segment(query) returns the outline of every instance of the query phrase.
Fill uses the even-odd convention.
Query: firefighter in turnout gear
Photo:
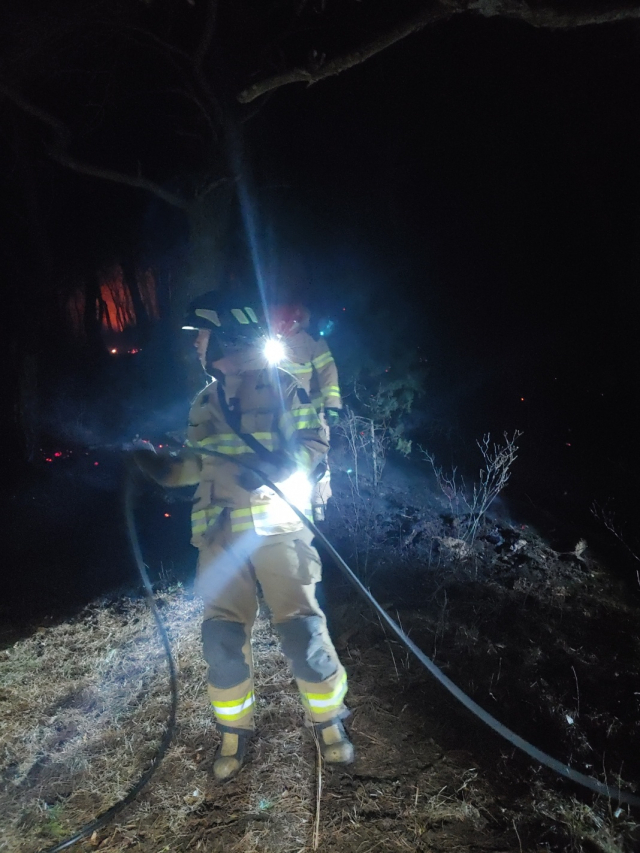
[[[339,413],[343,406],[339,384],[337,368],[330,350],[324,338],[315,339],[309,333],[310,311],[300,304],[276,306],[270,315],[271,333],[279,337],[283,343],[285,355],[279,366],[293,375],[309,395],[313,405],[318,413],[325,437],[329,442],[330,428],[338,423]],[[327,503],[332,494],[329,468],[326,464],[324,474],[315,487],[312,497],[312,509],[314,521],[323,521]]]
[[[348,713],[343,702],[348,680],[327,631],[326,620],[314,593],[321,576],[321,563],[310,532],[283,500],[264,484],[264,476],[276,483],[293,503],[309,515],[312,486],[309,476],[329,450],[325,434],[306,391],[285,371],[268,365],[262,350],[265,341],[258,308],[245,300],[223,301],[217,293],[207,293],[192,303],[184,327],[198,330],[195,346],[205,371],[215,378],[197,395],[190,409],[187,448],[175,454],[157,453],[151,446],[134,451],[139,467],[164,486],[197,485],[192,512],[192,542],[199,550],[195,590],[205,599],[202,634],[204,656],[208,666],[208,692],[222,741],[214,763],[214,775],[219,782],[232,778],[242,767],[247,741],[254,728],[255,702],[250,634],[257,612],[257,585],[258,581],[298,686],[309,726],[314,726],[326,763],[350,764],[355,754],[341,722]],[[207,456],[198,449],[213,449],[224,456]],[[250,465],[252,470],[236,465],[236,461]]]

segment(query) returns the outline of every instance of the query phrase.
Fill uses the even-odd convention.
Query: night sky
[[[412,331],[404,340],[423,347],[431,366],[424,411],[439,410],[468,437],[518,426],[526,431],[524,445],[531,465],[545,469],[558,498],[566,489],[586,503],[611,496],[636,474],[637,296],[640,243],[637,93],[640,89],[637,27],[621,25],[554,33],[503,21],[465,19],[438,25],[402,42],[361,67],[308,89],[277,93],[251,128],[255,163],[266,185],[290,184],[291,190],[272,190],[274,220],[286,209],[307,211],[307,233],[292,215],[293,244],[309,252],[314,291],[326,288],[319,301],[343,300],[355,312],[368,347],[367,314],[382,315],[372,337],[407,325]]]
[[[396,366],[405,359],[428,366],[425,393],[409,422],[409,434],[417,442],[434,442],[444,459],[465,466],[476,437],[521,428],[525,433],[515,486],[555,512],[585,519],[591,501],[614,498],[633,515],[637,474],[638,280],[640,265],[639,25],[632,22],[561,31],[538,30],[514,21],[461,16],[414,34],[360,66],[311,86],[287,86],[264,98],[256,115],[246,121],[247,109],[231,108],[237,132],[224,155],[228,163],[241,162],[250,215],[256,224],[258,256],[268,288],[297,292],[319,316],[337,321],[331,344],[341,364],[369,356]],[[150,265],[181,267],[187,233],[179,213],[145,192],[72,173],[46,160],[43,129],[35,124],[18,154],[14,134],[17,113],[5,104],[3,234],[2,251],[7,279],[16,281],[33,246],[23,234],[29,204],[17,197],[15,174],[24,167],[37,191],[38,219],[53,261],[49,291],[62,289],[128,245]],[[127,170],[144,155],[144,170],[172,189],[190,162],[189,143],[166,133],[167,122],[180,121],[182,107],[151,74],[144,121],[138,121],[143,102],[126,93],[132,75],[142,81],[149,71],[123,61],[109,85],[120,90],[118,122],[110,125],[107,99],[102,124],[95,94],[104,81],[82,79],[88,93],[73,100],[64,88],[42,81],[28,93],[75,128],[86,127],[76,150],[97,163]],[[95,437],[126,440],[138,424],[128,402],[158,386],[171,374],[171,347],[156,339],[152,355],[125,378],[99,365],[93,375],[80,354],[68,360],[68,333],[62,325],[47,341],[48,394],[65,393],[64,414],[55,420],[43,413],[53,441],[68,440],[80,405],[96,406]],[[255,279],[237,195],[223,265],[228,283]],[[188,400],[176,390],[174,399],[152,394],[145,419],[178,428]],[[14,287],[11,307],[26,317],[32,292]],[[91,381],[91,400],[82,400],[76,379],[80,373]],[[100,418],[106,409],[117,422],[101,435]],[[440,438],[448,430],[454,438],[448,448]],[[88,61],[78,44],[79,68]]]

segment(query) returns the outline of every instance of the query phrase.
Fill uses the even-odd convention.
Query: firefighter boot
[[[322,755],[327,764],[349,764],[353,762],[355,757],[354,748],[345,731],[343,724],[339,718],[334,718],[324,723],[314,725],[314,730],[316,734]]]
[[[225,782],[236,776],[240,770],[244,760],[248,738],[252,732],[239,730],[232,731],[222,730],[222,740],[213,765],[214,777],[219,782]]]

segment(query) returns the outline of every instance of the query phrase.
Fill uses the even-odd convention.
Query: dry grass
[[[0,712],[2,790],[0,796],[3,829],[0,850],[27,853],[51,846],[121,798],[152,757],[166,721],[169,703],[167,667],[152,619],[143,601],[123,600],[111,608],[92,606],[72,621],[38,631],[0,654],[2,685]],[[217,739],[206,700],[205,671],[200,652],[200,604],[179,590],[163,596],[163,611],[180,674],[180,702],[175,739],[165,761],[139,799],[84,848],[114,851],[134,847],[140,850],[209,850],[226,826],[245,827],[236,845],[226,848],[239,851],[301,849],[307,844],[313,821],[315,788],[312,747],[303,741],[302,712],[276,641],[265,619],[257,624],[254,639],[260,695],[259,718],[261,737],[253,742],[250,771],[241,786],[226,786],[223,793],[211,784],[210,768]]]
[[[323,853],[480,850],[520,852],[532,848],[518,830],[540,835],[540,820],[562,826],[579,851],[586,840],[600,853],[619,853],[628,849],[613,829],[616,820],[539,789],[535,796],[519,796],[510,807],[466,751],[439,745],[456,737],[442,711],[416,703],[406,662],[398,657],[399,674],[394,670],[387,644],[374,623],[361,620],[357,645],[351,643],[352,630],[342,633],[341,656],[350,674],[351,729],[360,757],[349,771],[319,771],[315,744],[304,728],[302,709],[286,663],[267,619],[261,615],[254,630],[259,734],[252,740],[246,769],[225,787],[213,784],[211,768],[218,739],[206,698],[205,667],[201,659],[199,601],[177,588],[159,599],[179,671],[180,700],[174,740],[165,760],[139,798],[104,829],[77,847],[82,850],[190,853],[300,853],[317,849]],[[93,604],[72,620],[43,628],[0,653],[0,810],[2,825],[0,852],[36,853],[52,846],[120,799],[148,764],[164,728],[169,707],[168,670],[153,620],[144,601],[123,599],[109,605]]]

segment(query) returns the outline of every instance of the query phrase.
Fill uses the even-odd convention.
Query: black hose
[[[304,524],[324,545],[334,562],[392,631],[437,681],[469,711],[500,736],[533,759],[563,777],[595,793],[628,805],[640,807],[640,797],[585,775],[545,753],[509,729],[470,698],[453,682],[413,642],[404,631],[387,613],[351,569],[324,534],[293,504],[289,501],[277,485],[264,476],[264,484],[286,502]],[[150,765],[124,797],[73,835],[54,846],[38,853],[57,853],[70,847],[104,826],[136,798],[152,777],[168,750],[174,731],[178,697],[176,672],[168,637],[153,595],[153,590],[143,561],[133,513],[133,477],[129,473],[125,490],[125,514],[127,529],[134,557],[149,604],[161,636],[170,672],[171,704],[167,726],[157,751]],[[207,448],[198,447],[196,452],[229,460],[229,456]],[[232,460],[240,466],[255,472],[255,468],[238,460]]]
[[[57,853],[74,845],[103,827],[127,806],[134,801],[150,780],[162,761],[169,747],[174,733],[178,698],[177,677],[168,636],[155,600],[151,583],[143,559],[135,526],[134,511],[134,475],[129,471],[126,481],[124,496],[124,511],[127,530],[135,562],[142,581],[146,597],[161,637],[169,669],[171,700],[167,724],[156,753],[149,766],[124,796],[112,806],[72,835],[50,848],[44,849],[39,853]]]
[[[300,510],[289,501],[276,484],[264,477],[265,485],[272,490],[291,507],[302,522],[324,545],[334,562],[399,639],[439,683],[466,708],[492,730],[536,761],[575,783],[610,799],[633,806],[640,807],[640,797],[581,773],[547,754],[530,743],[511,730],[470,698],[434,664],[382,607],[355,574],[326,537]],[[228,461],[228,456],[209,449],[198,447],[196,452],[223,458]]]

